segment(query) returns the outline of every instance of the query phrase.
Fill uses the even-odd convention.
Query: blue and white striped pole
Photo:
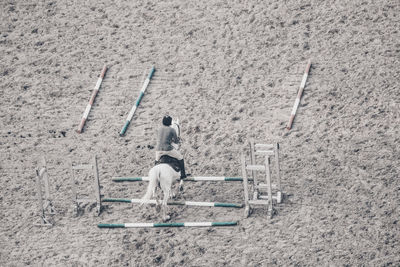
[[[239,223],[236,221],[233,221],[229,222],[188,222],[178,223],[174,222],[170,223],[131,223],[109,224],[98,224],[99,229],[100,228],[141,228],[146,227],[144,228],[155,227],[206,227],[227,226],[235,226]]]
[[[188,206],[192,206],[213,207],[217,207],[236,208],[242,208],[243,204],[230,203],[218,202],[206,202],[184,201],[169,201],[168,200],[167,205]],[[123,203],[144,204],[157,204],[157,200],[148,200],[136,199],[114,198],[105,198],[101,200],[103,201],[101,202],[118,202]]]
[[[213,176],[209,177],[189,177],[182,180],[184,181],[242,181],[244,180],[240,177],[224,177]],[[113,176],[112,181],[117,182],[130,182],[145,181],[149,181],[149,177],[114,177]],[[250,178],[248,178],[248,180],[253,180]]]
[[[125,135],[125,133],[134,115],[136,110],[140,103],[148,86],[153,75],[155,71],[155,67],[153,66],[150,71],[150,72],[143,85],[138,98],[135,104],[128,115],[127,120],[120,133],[120,137],[121,136]]]

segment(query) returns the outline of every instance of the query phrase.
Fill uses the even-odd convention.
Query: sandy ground
[[[1,21],[0,36],[0,92],[1,96],[0,169],[1,189],[0,266],[264,266],[287,265],[339,266],[343,265],[396,266],[400,264],[399,100],[400,60],[400,4],[397,0],[335,1],[181,1],[19,1],[5,0],[0,2]],[[239,226],[227,228],[97,229],[97,223],[158,222],[160,217],[153,207],[141,207],[124,204],[106,205],[98,218],[94,206],[86,205],[78,216],[73,214],[70,161],[85,163],[94,155],[98,156],[102,194],[106,197],[141,197],[146,187],[145,183],[116,184],[111,181],[113,175],[146,175],[153,162],[156,129],[165,113],[181,118],[184,155],[190,173],[198,175],[240,176],[240,154],[250,138],[281,144],[281,168],[283,189],[288,198],[277,209],[277,216],[267,221],[265,208],[256,209],[250,218],[244,219],[242,210],[214,208],[172,207],[171,213],[175,222],[239,220]],[[243,192],[241,183],[201,183],[187,183],[181,198],[185,200],[242,202]],[[50,217],[55,227],[38,227],[35,170],[44,154],[47,160],[51,193],[57,214]],[[144,76],[153,64],[157,71],[125,137],[118,135],[139,92]],[[103,64],[110,66],[82,134],[75,133]],[[310,57],[313,63],[292,131],[285,130],[306,63]],[[92,192],[91,177],[81,172],[78,176],[80,194]]]

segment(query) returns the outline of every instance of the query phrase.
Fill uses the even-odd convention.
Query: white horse
[[[158,185],[159,185],[163,193],[163,199],[161,203],[162,218],[164,222],[170,219],[170,217],[167,213],[167,203],[170,197],[174,195],[172,191],[172,186],[175,181],[180,178],[180,173],[175,171],[170,165],[162,163],[155,166],[150,169],[149,174],[149,182],[146,193],[142,198],[144,202],[149,200],[155,196],[155,192]],[[180,138],[180,132],[179,119],[172,121],[171,127],[176,131],[178,138]],[[181,144],[173,144],[175,149],[179,149]],[[157,200],[157,205],[159,205],[158,202]]]

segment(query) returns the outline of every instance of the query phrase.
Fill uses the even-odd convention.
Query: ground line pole
[[[122,129],[119,135],[122,136],[124,136],[131,121],[143,97],[146,90],[155,71],[155,67],[153,66],[150,71],[150,72],[143,85],[138,98],[135,104],[132,108]]]
[[[296,114],[300,101],[306,82],[308,76],[309,70],[311,66],[311,59],[310,59],[307,64],[303,77],[295,102],[293,107],[289,121],[287,126],[287,130],[290,130],[291,128]]]
[[[104,66],[93,91],[88,104],[86,108],[82,117],[81,123],[79,125],[77,131],[77,133],[82,133],[83,129],[84,126],[87,119],[92,106],[94,102],[96,96],[99,90],[104,77],[107,70],[107,66],[105,64]]]

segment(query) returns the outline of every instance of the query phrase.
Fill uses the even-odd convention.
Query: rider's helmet
[[[172,118],[170,116],[166,115],[167,116],[164,116],[162,121],[163,125],[168,126],[170,126],[172,122]]]

